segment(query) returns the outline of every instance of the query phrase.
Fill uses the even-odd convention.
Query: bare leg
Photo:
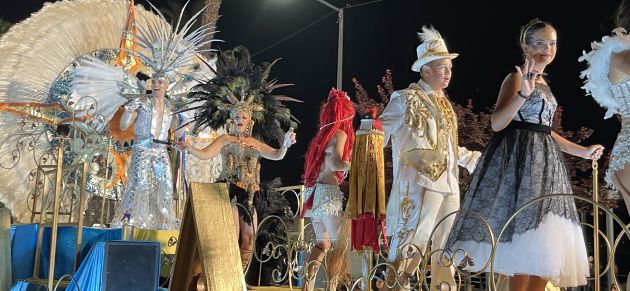
[[[330,242],[326,243],[319,243],[314,246],[311,250],[307,265],[307,271],[304,279],[305,281],[303,285],[302,290],[306,290],[310,291],[314,289],[314,287],[316,276],[321,265],[326,256],[327,252],[330,247]]]
[[[527,285],[527,291],[545,291],[545,288],[547,284],[547,280],[544,279],[537,276],[529,276],[529,281]]]
[[[252,214],[252,221],[251,225],[247,223],[241,218],[239,217],[240,237],[240,241],[241,259],[244,272],[251,261],[255,232],[255,228],[257,225],[257,214],[255,209]]]
[[[530,277],[529,275],[516,275],[512,277],[510,277],[509,284],[510,288],[508,289],[511,291],[526,291],[527,289],[528,281]]]
[[[338,215],[328,215],[322,219],[322,222],[325,226],[325,234],[330,242],[331,246],[326,258],[326,271],[328,275],[328,281],[326,285],[326,290],[337,290],[337,286],[341,278],[343,278],[346,272],[347,251],[349,248],[349,233],[341,236],[342,216]],[[344,232],[349,232],[349,227],[346,223]]]
[[[204,285],[204,280],[205,276],[202,271],[200,258],[199,257],[199,252],[195,252],[195,257],[193,261],[194,262],[193,273],[194,274],[188,288],[188,290],[204,290],[205,286]]]
[[[619,190],[624,200],[629,214],[630,214],[630,164],[626,163],[622,169],[613,173],[612,178],[613,184],[616,189]]]
[[[327,253],[331,246],[330,239],[327,232],[318,235],[318,242],[311,250],[310,255],[308,259],[307,265],[307,271],[305,275],[305,282],[303,285],[302,290],[313,290],[316,276],[320,266],[325,258]]]
[[[232,211],[234,224],[237,237],[237,241],[239,240],[240,236],[240,220],[239,215],[238,208],[239,207],[234,204],[232,204]]]

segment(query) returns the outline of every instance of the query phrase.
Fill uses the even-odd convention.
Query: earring
[[[247,132],[249,136],[251,136],[253,131],[253,127],[255,123],[253,120],[251,120],[249,125],[247,129]]]

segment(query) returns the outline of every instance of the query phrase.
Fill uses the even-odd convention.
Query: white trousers
[[[458,194],[436,192],[417,185],[409,185],[408,196],[400,195],[400,208],[409,207],[409,211],[400,210],[398,221],[391,243],[389,257],[390,262],[396,261],[399,254],[402,259],[399,270],[411,274],[419,265],[421,258],[418,254],[412,258],[405,254],[406,245],[412,244],[418,246],[423,253],[426,251],[429,239],[433,240],[430,251],[443,249],[446,243],[455,218],[455,214],[451,215],[439,224],[430,238],[430,236],[437,223],[452,212],[459,210],[460,198]],[[441,251],[432,254],[431,263],[431,290],[449,290],[447,286],[451,286],[451,290],[456,290],[453,266],[447,267],[440,263]]]

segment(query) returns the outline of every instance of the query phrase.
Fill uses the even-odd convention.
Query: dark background
[[[604,111],[581,88],[579,73],[586,65],[577,61],[583,50],[589,50],[591,41],[598,40],[613,29],[612,15],[619,2],[614,0],[592,1],[461,1],[385,0],[377,3],[346,9],[345,20],[343,89],[354,95],[352,78],[357,77],[373,96],[377,96],[375,88],[387,68],[392,69],[395,87],[400,90],[420,77],[409,69],[416,57],[415,49],[419,42],[416,33],[422,25],[433,25],[442,33],[450,50],[461,54],[454,62],[454,73],[448,92],[454,102],[464,104],[467,99],[472,99],[478,111],[490,109],[494,104],[502,80],[513,68],[522,62],[518,41],[520,26],[535,17],[552,22],[558,31],[559,49],[555,60],[547,69],[552,89],[564,111],[563,124],[566,130],[577,130],[581,125],[594,129],[595,133],[587,142],[604,144],[609,151],[621,126],[616,119],[603,120]],[[297,130],[298,144],[292,147],[284,161],[265,163],[262,175],[266,179],[281,176],[287,185],[299,184],[303,166],[303,158],[308,142],[317,129],[318,107],[336,83],[337,43],[337,18],[335,13],[287,40],[260,53],[264,49],[333,11],[314,0],[223,0],[216,38],[223,40],[219,45],[224,50],[241,44],[248,47],[257,63],[282,58],[272,72],[272,77],[296,86],[279,89],[277,93],[281,93],[303,100],[303,104],[290,104],[294,114],[302,123]],[[42,7],[44,0],[22,0],[4,6],[0,18],[13,23],[21,21]],[[186,1],[154,0],[154,4],[159,7],[178,6]],[[337,6],[361,4],[369,1],[350,1],[328,0]],[[190,4],[199,8],[202,1],[197,0]]]
[[[454,73],[448,92],[454,102],[462,104],[472,98],[477,111],[489,110],[494,105],[502,79],[522,61],[518,40],[520,27],[534,17],[549,21],[557,28],[559,44],[556,60],[547,69],[548,79],[559,104],[564,108],[563,123],[565,130],[576,130],[583,126],[595,129],[594,134],[586,143],[600,143],[610,150],[621,125],[616,119],[603,120],[604,111],[581,88],[580,71],[587,67],[577,61],[583,50],[590,50],[590,43],[614,29],[612,16],[619,1],[612,0],[586,1],[535,0],[523,1],[384,0],[373,4],[347,9],[345,19],[343,89],[354,95],[352,78],[357,77],[373,96],[377,96],[375,88],[386,69],[392,69],[395,87],[401,89],[418,80],[419,75],[409,69],[416,57],[415,49],[419,42],[416,33],[422,25],[434,25],[443,35],[450,50],[461,54],[454,62]],[[303,100],[304,104],[291,104],[294,114],[302,123],[297,130],[298,143],[291,148],[283,161],[263,163],[262,179],[282,177],[285,185],[299,185],[303,167],[303,158],[308,142],[317,129],[318,108],[336,82],[337,46],[337,19],[335,13],[278,45],[272,45],[333,11],[314,0],[223,0],[216,38],[226,41],[219,46],[225,50],[241,44],[248,47],[257,63],[283,57],[272,72],[272,77],[296,86],[281,89],[276,92]],[[21,21],[42,7],[44,1],[32,0],[21,0],[3,4],[0,18],[13,23]],[[628,254],[624,246],[617,258],[621,275],[627,274],[628,266],[624,259]],[[157,7],[174,7],[186,1],[154,0]],[[352,1],[328,0],[337,6],[361,4],[369,1]],[[628,218],[622,202],[616,212],[627,222]],[[200,8],[201,1],[197,0],[192,5]]]

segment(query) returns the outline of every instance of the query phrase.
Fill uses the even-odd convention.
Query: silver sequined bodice
[[[137,140],[152,139],[157,139],[165,141],[168,139],[168,129],[169,131],[172,116],[170,111],[165,104],[161,127],[157,123],[157,119],[152,117],[157,114],[156,110],[152,103],[148,100],[136,105],[138,105],[137,118],[135,122],[135,133]],[[160,127],[159,133],[158,131],[158,127]]]
[[[630,78],[622,82],[611,86],[611,90],[614,96],[619,103],[619,112],[624,119],[630,118]]]
[[[613,172],[623,169],[625,164],[630,163],[630,78],[620,83],[611,86],[611,90],[619,105],[619,114],[621,115],[622,125],[616,141],[612,150],[610,163],[605,178],[606,182],[610,185],[612,185],[612,176]]]
[[[127,111],[137,111],[134,129],[136,139],[132,147],[132,153],[127,175],[127,181],[123,201],[116,210],[115,221],[111,224],[116,227],[122,226],[122,220],[126,220],[135,226],[144,229],[167,229],[174,230],[179,229],[179,222],[174,211],[173,182],[169,156],[165,145],[153,142],[153,139],[168,140],[168,135],[171,119],[171,111],[165,106],[160,130],[156,119],[157,113],[150,99],[136,99],[124,107]]]
[[[517,113],[513,118],[513,120],[522,121],[526,122],[551,126],[553,121],[553,117],[557,106],[557,103],[553,94],[548,86],[544,84],[536,83],[536,87],[528,98],[521,107]]]

